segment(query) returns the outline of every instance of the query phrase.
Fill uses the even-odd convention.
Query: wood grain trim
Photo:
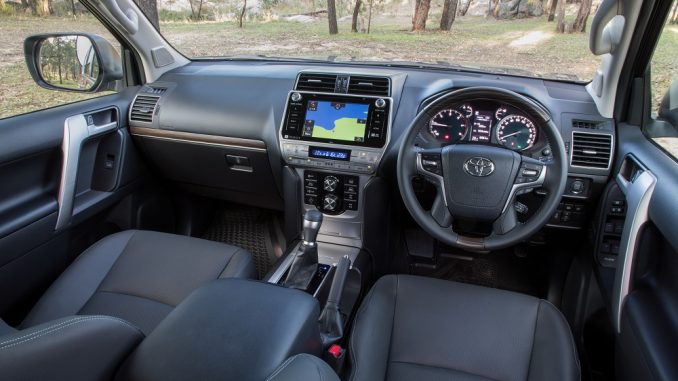
[[[130,133],[135,136],[190,143],[217,146],[237,148],[238,149],[253,150],[266,152],[266,143],[260,140],[229,137],[196,133],[140,127],[130,127]]]

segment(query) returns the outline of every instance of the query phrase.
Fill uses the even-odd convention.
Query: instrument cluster
[[[429,142],[435,142],[443,146],[462,142],[496,144],[521,153],[539,148],[544,145],[545,137],[541,138],[539,129],[533,120],[524,112],[514,107],[490,100],[477,100],[450,105],[434,111],[425,129],[420,135],[425,140]]]

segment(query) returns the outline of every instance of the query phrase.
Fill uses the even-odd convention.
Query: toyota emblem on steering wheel
[[[464,169],[469,175],[477,177],[483,177],[488,176],[494,172],[495,166],[493,162],[489,159],[482,157],[472,157],[464,162]]]

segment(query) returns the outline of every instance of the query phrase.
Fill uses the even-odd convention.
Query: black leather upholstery
[[[126,356],[143,338],[142,331],[120,319],[106,316],[72,316],[0,337],[0,377],[4,380],[62,380],[66,381],[77,380],[110,380]]]
[[[145,334],[149,334],[161,320],[195,289],[212,280],[227,277],[256,277],[256,271],[250,255],[242,249],[220,243],[189,237],[156,232],[131,230],[106,237],[89,248],[55,281],[23,322],[22,327],[29,327],[71,315],[108,315],[126,320],[140,328]]]
[[[306,354],[299,354],[288,359],[272,374],[265,381],[339,381],[339,378],[329,365],[317,357]]]
[[[197,290],[183,302],[135,349],[119,372],[117,379],[128,381],[215,380],[260,381],[270,376],[281,363],[290,357],[302,353],[319,355],[322,347],[318,324],[319,310],[318,301],[307,293],[263,282],[238,279],[224,279],[215,281]]]
[[[380,279],[365,299],[356,318],[349,349],[352,366],[351,380],[470,380],[476,381],[487,380],[503,381],[526,380],[580,380],[578,359],[569,327],[561,313],[549,303],[530,296],[494,289],[434,279],[402,275],[390,275]]]

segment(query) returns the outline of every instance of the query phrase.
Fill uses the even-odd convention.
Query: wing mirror
[[[123,73],[120,56],[113,46],[105,39],[99,36],[90,34],[52,34],[34,35],[27,38],[24,43],[24,52],[29,72],[36,83],[42,87],[49,89],[79,92],[96,92],[115,89],[119,80],[123,79]]]

